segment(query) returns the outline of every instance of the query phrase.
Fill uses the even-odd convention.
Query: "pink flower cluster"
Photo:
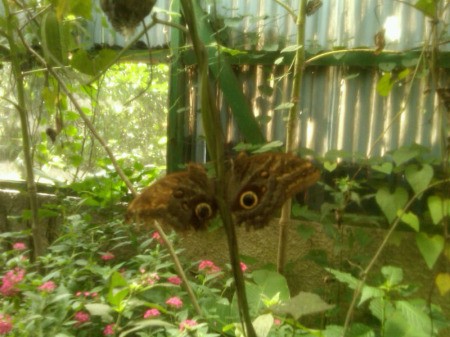
[[[158,309],[152,308],[153,309],[149,309],[145,312],[143,317],[144,319],[151,318],[155,317],[160,316],[160,311]]]
[[[101,255],[101,259],[105,261],[111,260],[115,258],[115,255],[114,254],[110,252],[107,252]]]
[[[170,298],[164,302],[169,306],[177,309],[181,308],[183,306],[183,302],[182,301],[179,297],[175,296]]]
[[[22,251],[27,249],[27,247],[25,243],[21,242],[17,242],[13,244],[13,249],[15,250]]]
[[[145,270],[143,269],[141,269],[141,273],[143,273],[144,274],[142,280],[144,284],[145,285],[149,285],[151,286],[155,284],[160,278],[158,274],[156,272],[148,274],[145,274]]]
[[[83,297],[87,298],[89,297],[94,298],[98,296],[98,293],[96,292],[90,292],[86,291],[82,292],[83,291],[79,291],[75,293],[75,296],[79,297],[83,296]]]
[[[163,245],[164,243],[164,241],[159,233],[155,231],[155,233],[154,231],[151,237],[155,240],[160,244]]]
[[[179,330],[181,331],[188,330],[193,327],[197,325],[198,323],[194,320],[187,319],[183,321],[179,324]]]
[[[12,330],[13,326],[10,316],[0,314],[0,335],[5,335],[7,334]]]
[[[182,283],[182,279],[181,281],[180,277],[176,276],[172,276],[167,279],[168,282],[173,284],[176,285],[180,285]]]
[[[25,270],[21,268],[17,267],[14,269],[9,271],[3,276],[2,280],[2,284],[0,287],[0,293],[4,296],[11,296],[18,292],[18,290],[16,286],[18,283],[22,281],[25,275]]]
[[[106,325],[103,331],[103,335],[106,336],[111,336],[115,334],[114,329],[115,324],[113,323],[111,324]]]
[[[206,272],[207,274],[211,274],[220,272],[221,270],[221,268],[215,265],[212,261],[208,260],[201,260],[198,266],[198,270]]]
[[[54,291],[56,288],[56,284],[52,281],[47,281],[42,284],[42,285],[38,287],[38,290],[49,293]]]
[[[89,313],[88,313],[84,311],[79,311],[75,313],[74,318],[76,322],[75,321],[75,326],[79,326],[82,325],[82,324],[90,321],[90,317]]]

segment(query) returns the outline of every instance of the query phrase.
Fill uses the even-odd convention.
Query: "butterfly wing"
[[[170,225],[177,230],[186,230],[192,227],[195,229],[205,229],[209,221],[215,216],[217,208],[214,196],[213,186],[202,166],[197,164],[189,164],[188,169],[184,171],[170,174],[160,179],[148,187],[137,197],[129,204],[127,218],[135,218],[139,221],[148,222],[155,219]]]
[[[234,161],[227,180],[228,201],[236,223],[239,225],[243,223],[254,228],[261,228],[267,225],[274,212],[282,206],[284,202],[295,194],[307,188],[316,182],[320,176],[318,169],[313,166],[311,162],[291,154],[279,153],[265,153],[251,156],[241,153]]]

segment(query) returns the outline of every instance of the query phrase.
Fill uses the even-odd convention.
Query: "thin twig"
[[[289,111],[288,119],[286,129],[286,140],[285,151],[288,153],[294,151],[296,147],[295,138],[298,123],[297,112],[301,97],[300,96],[301,85],[303,77],[305,58],[304,38],[305,34],[306,0],[302,0],[299,5],[300,5],[296,23],[297,29],[297,49],[295,54],[292,89],[290,98],[292,105]],[[279,273],[283,273],[286,257],[286,252],[288,229],[291,217],[291,208],[292,200],[288,199],[284,204],[281,210],[281,216],[279,222],[279,236],[277,258],[277,270]]]
[[[392,225],[373,257],[368,264],[362,273],[361,278],[356,288],[355,288],[350,306],[347,312],[343,331],[341,336],[345,337],[347,330],[348,330],[353,313],[354,309],[355,309],[357,300],[367,279],[369,273],[377,261],[380,255],[389,241],[390,238],[397,228],[401,221],[401,217],[397,216],[392,224]],[[430,189],[439,185],[449,183],[450,179],[446,179],[429,185],[421,191],[415,194],[402,209],[401,214],[405,214],[409,209],[414,201],[421,196],[425,192]]]

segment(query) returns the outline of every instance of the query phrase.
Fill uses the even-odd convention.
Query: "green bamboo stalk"
[[[22,139],[22,146],[26,171],[27,189],[31,214],[31,221],[32,239],[34,248],[33,253],[34,259],[44,253],[44,241],[39,227],[38,206],[37,189],[33,169],[33,160],[31,152],[31,145],[29,128],[27,110],[25,100],[25,92],[21,67],[21,59],[19,55],[18,48],[14,37],[16,26],[14,22],[14,18],[11,14],[9,8],[9,2],[6,0],[2,0],[6,19],[6,38],[9,44],[11,60],[11,65],[16,84],[17,103],[15,106],[20,116]]]

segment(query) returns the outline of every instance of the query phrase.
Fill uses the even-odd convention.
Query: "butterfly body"
[[[318,169],[313,166],[311,162],[291,154],[277,153],[264,153],[251,156],[241,153],[231,162],[224,181],[225,198],[233,217],[235,224],[259,229],[267,225],[274,212],[281,207],[284,202],[295,194],[307,188],[318,180],[320,176]],[[206,170],[199,164],[189,164],[187,171],[172,173],[159,180],[144,190],[141,195],[134,199],[128,208],[128,217],[136,217],[144,222],[155,218],[171,225],[176,229],[183,230],[192,227],[196,229],[205,229],[210,221],[217,213],[217,202],[215,192],[215,181],[207,177]]]

